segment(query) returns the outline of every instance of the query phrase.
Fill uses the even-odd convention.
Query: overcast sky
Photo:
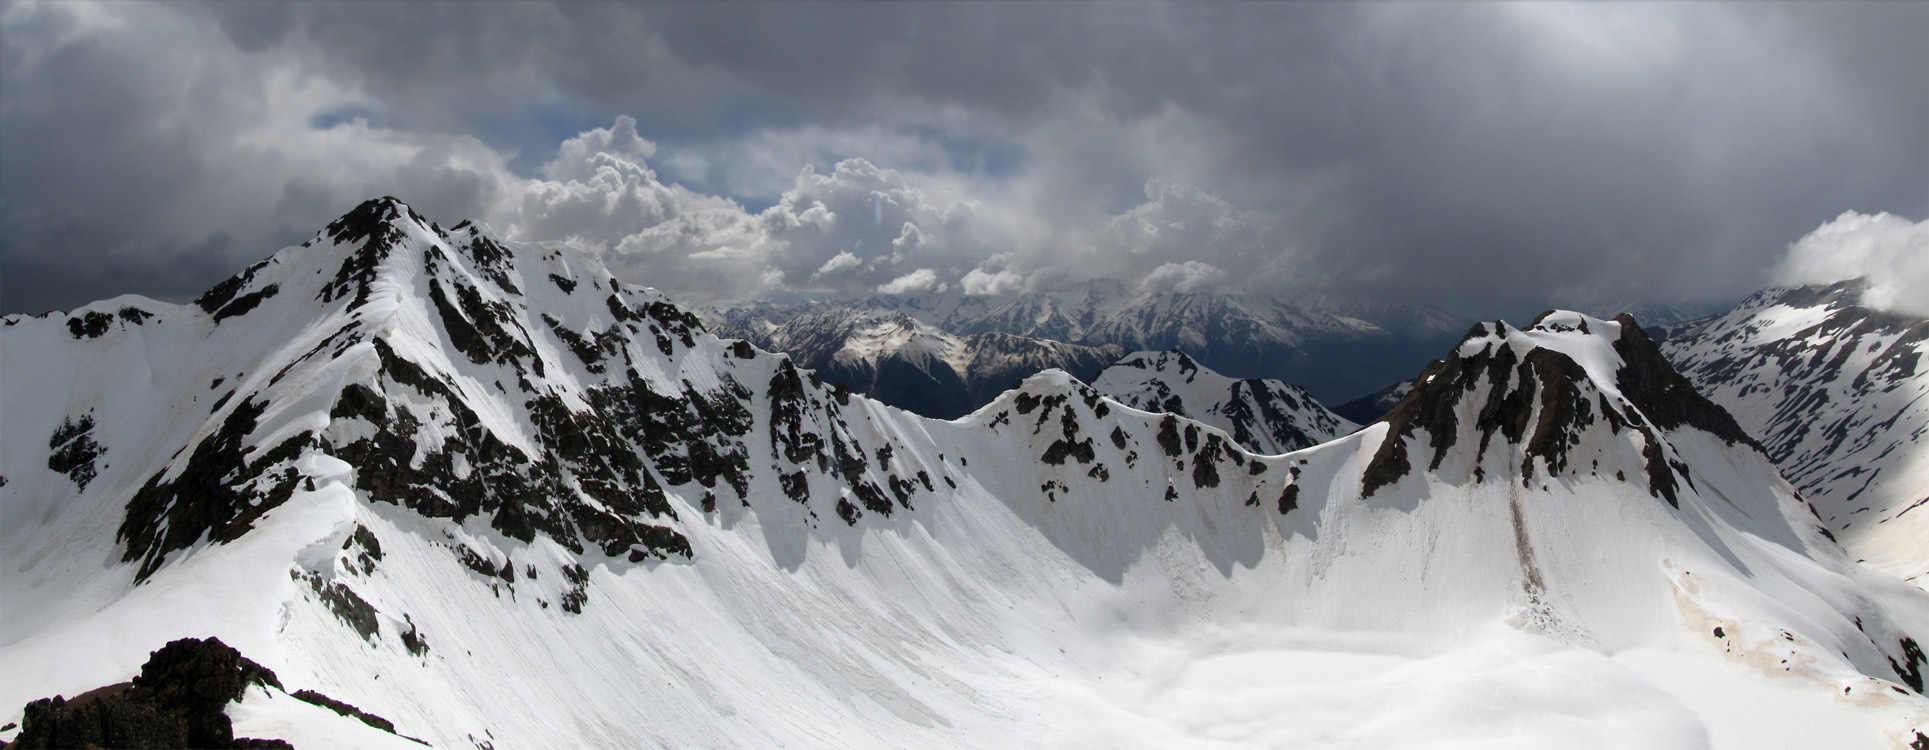
[[[1051,289],[1089,277],[1116,277],[1143,288],[1361,295],[1483,317],[1546,307],[1732,300],[1791,273],[1790,246],[1847,212],[1885,213],[1919,244],[1929,215],[1929,3],[1803,4],[1301,3],[504,4],[172,2],[123,4],[5,3],[0,11],[0,312],[40,311],[133,292],[179,302],[282,246],[298,243],[365,198],[394,194],[445,226],[474,217],[515,239],[567,241],[603,253],[619,275],[700,303],[780,289],[1007,292]]]

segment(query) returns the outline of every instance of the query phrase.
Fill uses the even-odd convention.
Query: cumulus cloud
[[[990,271],[983,268],[974,268],[962,277],[960,284],[963,291],[968,295],[981,296],[1000,296],[1020,293],[1026,290],[1025,276],[1009,269]]]
[[[1178,263],[1165,263],[1146,275],[1140,284],[1141,292],[1175,292],[1186,293],[1218,290],[1214,288],[1227,278],[1226,272],[1209,264],[1197,261],[1186,261]]]
[[[947,285],[941,284],[932,270],[927,268],[921,268],[877,287],[876,291],[882,294],[897,295],[911,295],[934,291],[942,291]]]
[[[981,263],[996,231],[969,200],[940,198],[905,174],[857,158],[837,162],[827,174],[804,164],[773,206],[753,214],[734,201],[663,181],[652,166],[658,146],[638,133],[634,118],[619,115],[609,127],[591,129],[565,141],[537,177],[513,182],[507,187],[516,197],[501,202],[490,219],[520,240],[562,240],[603,254],[615,270],[695,301],[718,301],[779,287],[852,292],[885,291],[904,294],[942,289],[957,281],[957,270]]]
[[[1867,279],[1868,285],[1861,298],[1862,305],[1917,316],[1929,316],[1929,220],[1916,222],[1884,212],[1872,215],[1849,211],[1824,224],[1789,246],[1788,254],[1773,272],[1778,284],[1823,284],[1858,278]]]

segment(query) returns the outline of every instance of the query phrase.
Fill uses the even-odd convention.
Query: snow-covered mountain
[[[1303,389],[1274,380],[1228,378],[1202,366],[1180,351],[1135,352],[1102,371],[1091,383],[1093,388],[1110,399],[1143,411],[1168,413],[1189,417],[1227,433],[1240,446],[1249,452],[1271,455],[1312,447],[1352,432],[1359,426],[1329,411]]]
[[[826,380],[884,403],[943,420],[959,417],[983,405],[1024,378],[1049,369],[1061,369],[1086,380],[1124,353],[1116,345],[1091,347],[996,333],[978,333],[959,337],[902,312],[830,307],[773,322],[744,310],[714,314],[712,328],[720,335],[742,338],[765,350],[784,352],[800,365],[815,370]]]
[[[877,313],[898,313],[958,336],[992,333],[1096,347],[1117,346],[1122,351],[1179,349],[1228,376],[1275,378],[1298,384],[1323,397],[1343,400],[1358,397],[1381,384],[1409,376],[1457,336],[1465,324],[1436,311],[1356,300],[1304,299],[1197,292],[1139,292],[1114,279],[1094,279],[1057,292],[995,297],[965,295],[954,288],[916,296],[881,295],[857,300],[812,300],[795,303],[754,303],[707,313],[718,332],[749,338],[798,318],[810,319],[815,329],[825,316],[861,317]],[[799,351],[772,341],[772,349],[798,355]]]
[[[1666,327],[1724,314],[1735,305],[1734,299],[1723,302],[1653,303],[1636,302],[1629,300],[1591,305],[1584,309],[1598,310],[1604,318],[1624,313],[1630,314],[1651,330],[1660,327]]]
[[[1414,380],[1402,380],[1358,399],[1341,404],[1332,409],[1334,413],[1344,418],[1358,422],[1369,422],[1377,420],[1399,404],[1413,388]]]
[[[1834,534],[1855,557],[1926,586],[1929,581],[1929,500],[1929,365],[1929,320],[1860,306],[1864,281],[1847,281],[1831,285],[1771,289],[1758,293],[1724,315],[1669,328],[1664,349],[1672,361],[1709,397],[1729,410],[1750,433],[1758,437],[1786,476],[1818,510]]]
[[[182,307],[126,296],[61,315],[6,318],[0,338],[0,672],[0,724],[30,700],[128,681],[165,642],[214,636],[300,690],[386,718],[396,733],[344,739],[308,732],[317,706],[257,685],[226,709],[234,734],[323,746],[419,738],[434,746],[1150,747],[1321,746],[1897,747],[1929,725],[1916,634],[1929,633],[1929,594],[1850,562],[1731,419],[1692,391],[1632,322],[1550,314],[1526,329],[1484,327],[1430,367],[1386,420],[1317,446],[1277,456],[1253,456],[1211,425],[1128,407],[1056,370],[1040,374],[959,421],[932,421],[835,389],[784,357],[704,332],[691,314],[570,249],[502,242],[473,224],[443,230],[392,199],[365,203],[304,246],[285,249]]]

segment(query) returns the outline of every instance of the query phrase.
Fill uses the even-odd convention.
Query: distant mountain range
[[[1771,289],[1755,294],[1724,315],[1666,327],[1664,352],[1700,390],[1732,413],[1748,432],[1760,439],[1782,472],[1819,511],[1824,522],[1855,557],[1929,587],[1929,436],[1929,320],[1865,307],[1858,303],[1866,284],[1858,280],[1826,285]]]
[[[1300,386],[1322,399],[1337,402],[1361,396],[1409,375],[1457,337],[1466,324],[1437,311],[1362,301],[1288,300],[1261,295],[1163,292],[1138,293],[1116,280],[1094,280],[1057,293],[1031,293],[1003,298],[963,295],[955,290],[917,296],[882,295],[861,299],[754,303],[702,312],[712,330],[794,355],[835,382],[929,416],[954,416],[984,403],[1028,367],[1059,367],[1083,378],[1094,372],[1090,357],[1115,351],[1178,350],[1228,377],[1274,379]],[[951,371],[910,375],[911,382],[963,382],[968,397],[932,404],[929,396],[877,392],[876,363],[893,361],[892,366],[945,363]],[[984,351],[985,373],[972,371],[973,356],[929,357],[917,352]],[[970,337],[991,333],[1018,338],[974,344]]]
[[[845,308],[831,308],[802,312],[777,322],[747,313],[724,314],[712,324],[720,332],[749,341],[762,349],[787,353],[799,365],[813,369],[830,382],[891,405],[935,418],[950,419],[969,413],[1030,376],[1048,369],[1061,369],[1087,381],[1125,352],[1116,345],[1086,346],[992,332],[955,335],[902,312]]]

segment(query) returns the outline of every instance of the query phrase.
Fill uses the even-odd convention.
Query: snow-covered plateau
[[[695,317],[651,289],[616,282],[591,256],[564,247],[503,242],[476,224],[445,229],[383,198],[181,306],[124,296],[63,314],[6,317],[0,350],[0,723],[19,722],[28,701],[128,681],[165,642],[213,636],[276,674],[283,689],[255,685],[227,709],[236,736],[285,738],[297,746],[576,747],[1336,747],[1889,748],[1929,742],[1918,635],[1929,635],[1929,593],[1849,559],[1737,421],[1695,392],[1633,321],[1550,312],[1526,327],[1485,324],[1430,366],[1381,422],[1279,456],[1249,453],[1219,427],[1127,405],[1052,369],[955,421],[929,420],[832,387],[785,357],[706,333]],[[290,696],[312,690],[393,722],[392,735]]]

